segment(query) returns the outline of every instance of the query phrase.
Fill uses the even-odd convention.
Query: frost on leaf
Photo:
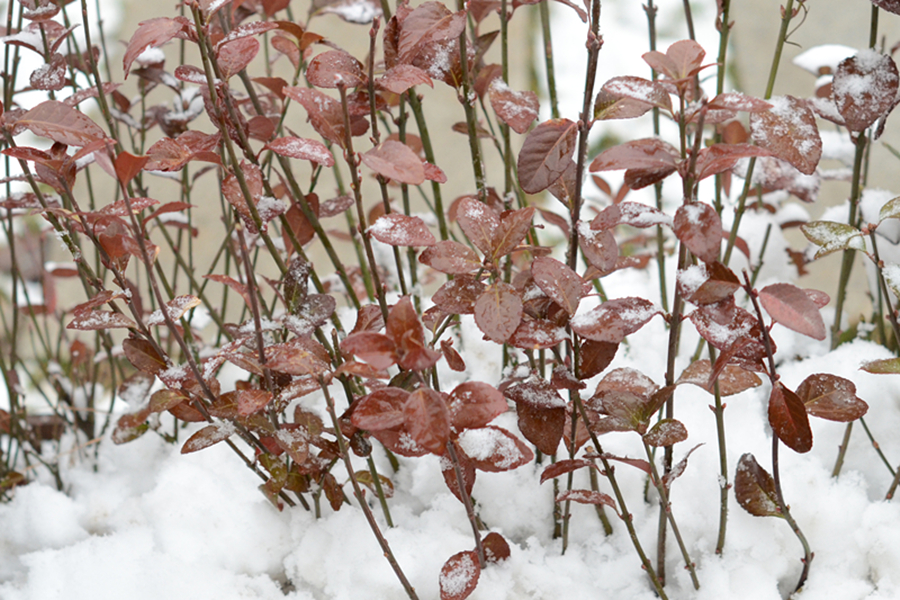
[[[326,167],[331,167],[335,164],[333,156],[326,146],[319,141],[290,136],[274,139],[266,145],[266,149],[271,150],[279,155],[295,159],[308,160]]]
[[[771,475],[760,466],[753,455],[748,453],[741,456],[736,471],[734,483],[735,496],[739,504],[749,513],[754,516],[782,516],[778,506],[776,491],[774,481]]]
[[[867,49],[841,62],[834,76],[832,87],[834,101],[838,111],[844,119],[849,130],[856,132],[863,131],[881,117],[885,115],[895,106],[900,78],[896,64],[889,56],[881,54],[873,49]]]
[[[429,266],[440,272],[457,275],[471,273],[481,268],[481,263],[476,253],[467,246],[452,240],[444,240],[428,248],[419,255],[419,262]]]
[[[477,554],[473,551],[463,551],[452,556],[442,567],[439,579],[441,600],[464,600],[475,590],[481,573]]]
[[[495,233],[500,227],[500,216],[492,207],[473,198],[465,197],[458,202],[456,217],[460,227],[472,244],[486,255],[490,256],[493,249],[493,242]]]
[[[644,441],[651,446],[658,447],[665,447],[670,446],[687,439],[688,435],[686,428],[680,421],[673,419],[663,419],[658,422],[648,431],[643,436]]]
[[[510,89],[502,79],[498,78],[493,80],[489,88],[491,106],[501,121],[506,124],[517,133],[522,134],[528,131],[531,124],[538,116],[539,102],[536,93],[529,91],[517,92]]]
[[[224,440],[231,436],[235,431],[234,427],[231,423],[225,422],[220,422],[206,426],[201,429],[188,438],[182,447],[181,452],[183,454],[195,452],[211,446]]]
[[[656,107],[671,112],[672,106],[669,94],[661,84],[638,77],[632,76],[621,76],[609,80],[603,85],[602,90],[618,98],[625,98],[642,103],[651,107]]]
[[[809,175],[815,171],[822,154],[822,143],[816,123],[814,114],[805,101],[791,96],[784,96],[771,99],[772,109],[750,114],[750,126],[752,139],[756,144],[769,151],[775,156],[786,161],[803,173]]]
[[[683,205],[677,210],[674,220],[674,230],[676,235],[695,256],[708,263],[715,261],[718,257],[722,239],[722,227],[721,220],[715,210],[709,205],[699,202],[691,202]]]
[[[308,64],[306,76],[311,85],[322,88],[336,88],[342,85],[346,88],[353,88],[366,84],[367,78],[364,73],[362,64],[348,53],[336,50],[332,50],[317,55]]]

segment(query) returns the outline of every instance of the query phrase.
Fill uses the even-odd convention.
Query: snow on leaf
[[[608,80],[601,89],[619,98],[627,98],[672,112],[672,106],[669,94],[661,84],[635,76],[621,76]]]
[[[788,95],[770,99],[773,108],[766,111],[751,113],[750,118],[751,135],[754,142],[774,155],[788,162],[802,173],[809,175],[815,171],[822,153],[822,143],[816,123],[814,114],[805,101]]]
[[[168,315],[172,321],[177,321],[189,310],[201,304],[201,300],[197,297],[192,295],[182,295],[172,299],[166,303],[166,308]],[[146,323],[148,326],[159,325],[166,322],[161,309],[157,309],[147,318]]]
[[[432,246],[436,244],[435,238],[421,218],[397,213],[390,213],[379,217],[367,230],[377,241],[394,246]]]
[[[441,600],[464,600],[475,590],[481,573],[477,554],[471,550],[457,553],[448,559],[441,569],[439,580]]]
[[[498,78],[493,80],[489,88],[491,106],[500,119],[517,133],[522,134],[527,132],[532,122],[538,117],[539,103],[537,95],[531,91],[518,92],[511,90],[502,79]]]
[[[892,109],[895,104],[900,78],[896,64],[889,56],[881,54],[873,49],[866,49],[853,56],[842,61],[835,74],[832,86],[834,102],[850,131],[861,132]]]
[[[487,256],[492,254],[494,236],[500,225],[500,215],[492,208],[486,204],[475,199],[466,197],[458,201],[457,220],[467,239]]]
[[[807,377],[797,388],[797,395],[805,405],[808,413],[813,416],[833,421],[848,422],[855,420],[865,415],[868,409],[868,404],[856,396],[856,386],[849,380],[835,375],[824,373],[817,373]]]
[[[467,429],[459,435],[459,447],[473,462],[477,469],[488,472],[501,472],[515,469],[528,463],[534,458],[533,452],[512,434],[504,429],[493,426],[488,426],[483,428]]]
[[[812,221],[801,226],[801,230],[808,240],[820,247],[815,256],[816,259],[839,250],[853,250],[866,251],[865,241],[860,230],[850,225],[829,221]]]
[[[181,454],[186,454],[198,451],[223,441],[235,433],[234,425],[229,422],[222,421],[207,426],[196,432],[187,439],[181,449]]]
[[[721,220],[715,210],[709,205],[699,202],[691,202],[683,205],[677,210],[674,220],[674,230],[677,236],[695,256],[708,263],[715,261],[718,257],[722,239],[722,229]]]
[[[570,322],[573,330],[581,336],[594,341],[619,343],[628,335],[637,331],[654,317],[662,312],[654,305],[645,299],[634,297],[627,297],[608,301],[591,310],[574,316]]]
[[[345,51],[332,50],[317,55],[309,62],[306,75],[310,84],[322,88],[336,88],[342,85],[346,88],[353,88],[366,84],[367,78],[363,71],[363,67],[359,61]]]
[[[419,262],[429,266],[441,272],[451,274],[465,274],[473,272],[481,267],[481,262],[475,252],[467,246],[452,240],[445,240],[427,248],[419,256]]]
[[[290,158],[308,160],[326,167],[332,167],[334,164],[334,159],[332,154],[325,145],[318,141],[314,140],[290,136],[274,139],[264,147],[278,154]]]
[[[91,310],[83,310],[75,313],[73,320],[65,327],[69,329],[87,331],[111,329],[112,328],[130,328],[135,327],[135,323],[129,318],[123,314],[111,311]]]

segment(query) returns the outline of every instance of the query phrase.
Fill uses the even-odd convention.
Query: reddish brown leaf
[[[187,439],[181,449],[182,454],[192,453],[203,449],[225,440],[234,433],[234,428],[230,423],[222,422],[209,425],[196,432]]]
[[[578,233],[579,247],[590,265],[602,272],[609,272],[615,268],[618,257],[618,249],[615,238],[612,232],[608,230],[596,231],[583,222],[579,222]]]
[[[489,88],[491,106],[501,121],[507,125],[517,133],[522,134],[526,132],[539,114],[539,103],[537,95],[532,91],[514,92],[500,77],[493,80]]]
[[[247,390],[237,390],[237,413],[241,416],[248,416],[256,413],[264,409],[273,398],[272,393],[265,390],[257,389],[251,389]]]
[[[584,281],[566,265],[554,259],[547,257],[537,257],[532,263],[531,271],[535,282],[547,296],[562,307],[570,316],[575,314],[583,294]]]
[[[740,282],[732,271],[719,262],[715,261],[707,264],[699,264],[677,272],[677,284],[682,297],[688,301],[698,305],[712,304],[730,298],[740,286]]]
[[[487,256],[492,255],[494,237],[501,224],[500,216],[493,208],[471,197],[464,197],[458,202],[456,216],[457,221],[468,239]]]
[[[434,236],[420,217],[406,215],[398,213],[390,213],[379,217],[367,230],[377,241],[394,246],[434,246],[436,241]]]
[[[662,419],[643,435],[643,440],[651,446],[658,447],[665,447],[670,446],[687,439],[688,435],[686,428],[680,421],[673,419]]]
[[[340,345],[341,352],[346,355],[354,355],[377,369],[385,369],[396,363],[398,359],[395,343],[386,335],[372,331],[361,331],[350,334]]]
[[[657,314],[661,314],[660,310],[647,300],[635,297],[610,300],[591,310],[580,315],[573,317],[570,322],[572,329],[582,337],[599,342],[610,342],[616,344],[620,342],[628,335],[637,331]]]
[[[657,51],[652,51],[644,54],[643,58],[654,70],[672,80],[682,80],[691,77],[700,71],[702,62],[705,52],[701,46],[694,40],[681,40],[669,46],[665,54]]]
[[[362,64],[356,59],[344,51],[332,50],[317,55],[308,64],[306,75],[308,80],[311,85],[322,88],[336,88],[342,85],[346,88],[353,88],[365,84],[367,78],[364,73]]]
[[[827,332],[818,307],[803,290],[793,285],[785,283],[768,285],[759,292],[759,298],[763,307],[775,321],[793,330],[818,340],[824,340]]]
[[[510,549],[509,545],[503,536],[496,532],[490,532],[483,538],[482,543],[485,555],[485,559],[488,564],[497,564],[504,561],[510,557]]]
[[[289,136],[276,139],[266,144],[265,148],[285,157],[303,160],[308,160],[326,167],[332,167],[334,164],[334,157],[324,144],[315,140]]]
[[[458,242],[450,240],[445,240],[426,248],[419,256],[419,262],[429,266],[441,272],[455,275],[472,273],[481,267],[481,262],[475,252],[468,247]]]
[[[319,343],[307,338],[295,338],[288,342],[266,347],[266,366],[274,371],[297,376],[306,375],[319,376],[330,370],[329,356],[326,350]]]
[[[532,350],[545,349],[556,346],[569,338],[565,328],[552,321],[545,319],[523,319],[506,343],[515,347]]]
[[[630,76],[621,76],[609,80],[603,85],[602,90],[618,98],[626,98],[671,112],[672,106],[669,94],[661,84],[638,77]]]
[[[432,298],[433,302],[448,314],[473,314],[476,302],[485,290],[485,285],[471,276],[465,275],[460,275],[449,281],[437,290]]]
[[[245,69],[256,56],[260,49],[260,43],[257,39],[248,37],[242,37],[219,46],[217,50],[217,61],[220,67],[220,71],[225,81]]]
[[[183,392],[177,390],[161,389],[153,393],[149,401],[148,410],[152,413],[158,413],[167,411],[189,399]]]
[[[853,421],[865,415],[868,409],[867,403],[857,397],[855,385],[847,379],[832,374],[814,374],[807,377],[797,389],[797,395],[806,407],[807,412],[811,415],[832,421],[845,422]]]
[[[553,479],[585,467],[593,468],[595,464],[591,461],[586,459],[562,459],[545,467],[541,474],[540,483],[542,484],[548,480]]]
[[[822,142],[817,128],[814,114],[805,101],[789,96],[770,99],[773,109],[750,114],[751,133],[753,141],[779,158],[788,162],[802,173],[809,175],[815,171],[822,153]]]
[[[534,454],[526,445],[505,429],[493,426],[488,426],[482,428],[465,430],[459,437],[459,447],[473,462],[477,469],[487,472],[501,472],[515,469],[528,463],[534,458]]]
[[[490,255],[495,262],[515,249],[527,234],[530,227],[535,209],[531,206],[521,209],[506,211],[500,214],[500,224],[494,232],[491,242],[491,251]]]
[[[794,392],[777,382],[771,392],[768,409],[769,422],[778,438],[797,453],[806,453],[812,448],[813,440],[806,409],[803,402]]]
[[[593,111],[594,120],[606,120],[635,118],[640,116],[652,109],[652,105],[625,97],[615,95],[606,90],[601,88],[595,99]]]
[[[680,160],[680,156],[677,150],[669,144],[655,138],[648,138],[631,141],[615,146],[604,151],[591,162],[589,170],[592,172],[627,169],[629,171],[652,173],[658,182],[676,170],[676,161]]]
[[[159,47],[179,34],[184,26],[181,22],[175,19],[164,17],[160,17],[141,22],[129,41],[123,59],[123,66],[126,80],[130,71],[130,67],[136,58],[145,50],[150,47]]]
[[[455,388],[451,394],[448,403],[448,408],[452,425],[455,430],[460,431],[464,429],[478,428],[486,425],[496,417],[506,412],[508,408],[505,398],[496,388],[486,383],[476,382],[464,382]]]
[[[117,157],[115,163],[115,169],[117,178],[123,185],[127,185],[143,168],[149,160],[149,156],[137,156],[123,150]]]
[[[521,299],[512,285],[502,282],[497,282],[486,289],[478,298],[474,307],[475,320],[477,325],[487,338],[498,343],[503,343],[514,333],[520,322],[523,308]]]
[[[575,150],[576,140],[577,124],[567,119],[554,119],[540,124],[528,134],[518,157],[517,168],[520,185],[526,193],[536,194],[546,189],[563,175],[570,163]]]
[[[674,230],[676,235],[695,256],[708,263],[716,260],[719,254],[722,237],[722,227],[721,220],[715,210],[707,204],[698,202],[690,202],[679,207],[674,218]]]
[[[248,307],[253,306],[246,286],[233,278],[226,275],[210,274],[212,275],[205,275],[204,278],[224,284],[237,293],[243,298]]]
[[[439,579],[441,600],[465,600],[476,588],[481,572],[478,556],[475,551],[463,551],[452,556],[442,567]]]
[[[127,338],[122,344],[124,353],[127,359],[138,369],[146,373],[155,374],[167,368],[168,366],[165,359],[156,351],[155,347],[146,340],[135,338]]]
[[[446,404],[441,394],[428,388],[420,388],[408,396],[403,409],[406,427],[410,435],[417,444],[433,454],[440,455],[444,453],[450,434],[450,415]]]
[[[717,379],[721,396],[730,396],[761,385],[762,381],[757,375],[736,365],[726,365],[718,375]],[[709,380],[713,374],[709,359],[701,359],[688,366],[680,376],[676,384],[688,383],[698,386],[713,394],[713,382]]]
[[[525,438],[534,444],[536,448],[545,454],[551,455],[556,453],[564,431],[566,416],[565,403],[556,390],[544,379],[535,379],[518,384],[507,389],[504,394],[516,403],[519,428]]]
[[[573,501],[583,504],[606,505],[616,509],[616,503],[609,495],[599,492],[588,490],[574,489],[561,492],[556,498],[556,502]]]
[[[735,473],[734,488],[735,497],[740,505],[750,514],[756,516],[780,516],[781,512],[778,507],[777,494],[773,478],[758,464],[754,456],[748,453],[743,455],[740,459]]]
[[[466,370],[466,366],[465,362],[458,352],[452,347],[452,342],[445,339],[441,341],[441,349],[445,359],[451,369],[457,372],[463,372]]]
[[[129,318],[123,314],[111,311],[91,310],[83,310],[75,313],[74,318],[65,328],[86,331],[102,330],[114,328],[130,328],[135,327],[135,323]]]
[[[106,137],[102,129],[91,119],[76,109],[58,101],[48,100],[39,104],[19,117],[16,121],[16,126],[25,127],[37,136],[49,139],[59,143],[71,146],[84,146],[102,139]]]
[[[900,15],[900,0],[871,0],[874,5],[885,10],[894,14]]]
[[[400,63],[410,63],[424,46],[438,42],[444,42],[459,37],[465,27],[466,11],[452,13],[441,2],[429,1],[420,5],[408,14],[402,23],[397,49]]]
[[[418,185],[424,182],[425,178],[424,167],[422,161],[415,152],[406,145],[398,141],[388,140],[360,156],[362,162],[371,169],[382,176],[400,183],[405,183],[411,185]]]
[[[647,228],[659,225],[671,226],[673,219],[658,209],[641,203],[625,201],[608,206],[593,219],[590,226],[592,230],[607,231],[619,225],[626,225],[639,228]]]
[[[333,98],[315,89],[296,86],[287,86],[282,90],[286,96],[300,103],[306,110],[313,128],[325,139],[337,144],[343,148],[346,142],[344,121],[341,103]],[[351,135],[361,135],[368,130],[368,121],[361,117],[350,118]]]
[[[873,49],[866,49],[842,61],[834,75],[832,86],[833,98],[838,111],[851,131],[861,132],[887,113],[895,106],[900,79],[897,66],[890,56],[881,54]]]
[[[375,391],[370,394],[359,399],[352,405],[351,421],[354,426],[364,430],[373,431],[384,429],[394,429],[405,423],[404,406],[410,394],[405,390],[394,387],[386,387]]]
[[[610,342],[587,340],[583,340],[581,344],[579,356],[579,368],[577,372],[579,379],[584,380],[589,379],[600,373],[607,368],[614,358],[618,348],[618,344]]]
[[[695,179],[698,181],[733,168],[740,159],[748,157],[764,157],[772,155],[769,151],[763,148],[749,144],[723,144],[719,143],[700,150],[695,164]],[[683,163],[686,167],[688,163]]]
[[[426,71],[413,66],[409,64],[399,64],[388,70],[377,82],[376,85],[384,89],[399,95],[405,92],[416,85],[425,84],[433,87],[433,81]]]

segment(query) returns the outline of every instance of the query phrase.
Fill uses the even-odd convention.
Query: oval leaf
[[[673,419],[663,419],[658,422],[648,431],[643,436],[644,441],[651,446],[658,447],[665,447],[670,446],[687,439],[688,433],[685,427],[680,421]]]
[[[790,448],[799,453],[808,452],[812,448],[813,440],[806,409],[802,401],[794,392],[777,382],[770,395],[768,410],[769,422],[778,438]]]
[[[704,203],[698,202],[690,202],[679,207],[674,218],[674,230],[676,235],[695,256],[708,263],[713,262],[718,258],[722,239],[722,226],[720,217],[712,207]]]
[[[482,428],[465,430],[459,437],[459,446],[472,461],[477,469],[488,472],[499,472],[511,470],[529,463],[534,457],[533,452],[522,442],[509,432],[501,428],[492,426]]]
[[[433,246],[437,241],[421,218],[397,213],[390,213],[379,217],[368,229],[369,234],[380,242],[394,246]]]
[[[463,551],[452,556],[442,567],[439,579],[441,600],[464,600],[475,590],[481,573],[478,556],[474,551]]]
[[[425,181],[425,171],[422,161],[416,153],[404,143],[392,140],[388,140],[360,156],[361,161],[372,170],[385,178],[411,185],[419,185]]]
[[[650,302],[644,299],[635,297],[628,297],[619,299],[610,300],[587,312],[573,317],[570,322],[573,330],[584,338],[600,342],[620,343],[627,335],[635,332],[661,311]]]
[[[857,419],[865,415],[868,409],[867,403],[857,397],[855,385],[849,380],[832,374],[813,374],[806,378],[797,389],[797,395],[806,407],[807,412],[811,415],[828,420],[842,422],[849,422]]]
[[[822,155],[822,143],[815,120],[815,115],[805,101],[789,96],[770,98],[772,108],[766,111],[751,113],[750,118],[751,135],[754,142],[777,157],[788,162],[803,174],[810,175],[814,172]]]
[[[734,485],[735,496],[739,504],[750,514],[756,516],[782,516],[778,506],[777,497],[773,478],[758,464],[754,456],[748,453],[743,455],[740,459],[736,470]]]
[[[759,292],[759,298],[762,305],[773,319],[788,328],[818,340],[824,340],[826,336],[826,329],[818,307],[802,289],[787,283],[780,283],[767,286]]]
[[[476,324],[487,338],[498,343],[503,343],[515,332],[521,320],[523,307],[521,299],[512,285],[502,282],[497,282],[485,290],[478,298],[474,307],[474,313]]]
[[[895,105],[900,79],[897,66],[891,58],[872,49],[864,49],[857,54],[842,61],[834,75],[832,86],[833,98],[838,111],[844,119],[847,128],[856,132],[861,132],[890,111]]]
[[[535,282],[545,294],[562,307],[570,316],[575,314],[583,294],[583,279],[566,265],[552,258],[546,257],[537,257],[532,264],[531,270]]]
[[[577,124],[567,119],[554,119],[540,124],[528,134],[518,157],[517,166],[519,181],[524,191],[530,194],[536,194],[546,189],[564,174],[574,154],[576,143]]]

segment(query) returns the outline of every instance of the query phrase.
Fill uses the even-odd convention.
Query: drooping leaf
[[[873,49],[865,49],[853,56],[845,59],[839,64],[832,83],[832,94],[837,109],[843,118],[848,129],[855,132],[861,132],[890,111],[895,105],[900,79],[897,66],[891,57],[880,53]]]
[[[853,421],[865,415],[868,409],[867,403],[857,397],[855,385],[849,380],[836,375],[819,373],[808,376],[797,388],[797,395],[804,404],[808,413],[813,416],[833,421],[844,422]]]
[[[769,100],[773,107],[766,111],[751,113],[750,118],[751,135],[754,142],[769,151],[777,157],[788,162],[802,173],[809,175],[815,171],[822,153],[822,143],[816,123],[814,114],[805,101],[789,96],[783,96]]]
[[[423,327],[408,295],[404,296],[390,309],[386,328],[386,332],[396,345],[400,366],[405,369],[419,371],[432,367],[441,357],[440,353],[426,346]]]
[[[705,262],[713,262],[718,258],[722,239],[722,227],[721,220],[715,210],[709,205],[699,202],[691,202],[683,205],[676,211],[674,222],[674,230],[676,235],[687,247],[693,254]]]
[[[168,366],[164,357],[159,354],[154,346],[148,340],[137,338],[128,338],[122,342],[123,351],[126,357],[136,368],[146,373],[155,374],[167,368]]]
[[[557,478],[574,471],[585,467],[594,468],[594,463],[586,459],[561,459],[545,467],[541,473],[540,482],[542,484],[551,479]]]
[[[460,552],[452,556],[442,567],[439,579],[440,593],[441,600],[465,600],[476,588],[481,572],[478,556],[474,550]]]
[[[528,134],[518,157],[517,170],[520,184],[526,193],[536,194],[546,189],[564,174],[574,154],[576,143],[577,124],[567,119],[554,119],[540,124]]]
[[[411,185],[419,185],[425,181],[425,173],[422,161],[410,147],[398,141],[388,140],[361,155],[360,159],[366,166],[385,178]]]
[[[172,18],[160,17],[141,22],[129,41],[124,54],[123,61],[124,75],[126,79],[130,72],[130,67],[136,58],[149,47],[159,47],[179,34],[184,26],[183,22]]]
[[[504,429],[493,426],[482,427],[484,428],[468,429],[461,433],[458,442],[461,449],[470,458],[477,469],[487,472],[499,472],[511,470],[529,463],[534,457],[533,452],[522,442],[512,434]]]
[[[591,378],[605,370],[615,357],[618,347],[618,343],[589,340],[582,341],[579,356],[579,361],[578,377],[583,380]]]
[[[368,231],[377,241],[394,246],[432,246],[436,244],[436,239],[422,219],[416,216],[410,216],[399,213],[391,213],[380,216],[368,229]]]
[[[802,401],[794,392],[777,382],[773,387],[769,400],[768,411],[769,422],[778,438],[797,453],[806,453],[812,448],[813,440],[806,409]]]
[[[452,347],[452,343],[448,339],[443,339],[441,342],[441,351],[450,368],[457,372],[464,372],[466,369],[466,363],[460,354]]]
[[[573,501],[583,504],[606,505],[612,508],[616,509],[616,504],[612,497],[606,494],[597,491],[578,489],[564,491],[557,495],[556,502]]]
[[[440,2],[430,1],[422,4],[410,12],[402,22],[397,48],[400,63],[410,63],[424,46],[435,43],[444,42],[458,38],[465,28],[466,13],[462,11],[453,13]]]
[[[478,298],[474,306],[475,321],[480,330],[491,340],[500,343],[505,342],[515,331],[521,320],[523,307],[521,299],[513,286],[503,282],[497,282],[486,289]]]
[[[777,494],[772,476],[759,465],[752,454],[746,453],[739,460],[735,475],[734,486],[735,497],[742,508],[752,515],[757,516],[782,516],[778,507]]]
[[[590,340],[618,344],[628,335],[637,331],[661,311],[650,302],[642,298],[634,297],[628,297],[607,301],[589,311],[573,317],[570,322],[573,330],[581,336]]]
[[[532,263],[531,271],[535,282],[548,297],[561,306],[570,316],[575,314],[583,294],[583,279],[566,265],[550,257],[537,257]]]
[[[763,307],[775,321],[793,330],[818,340],[824,340],[826,336],[826,327],[817,306],[802,289],[787,283],[776,283],[763,288],[759,293],[759,298]]]

